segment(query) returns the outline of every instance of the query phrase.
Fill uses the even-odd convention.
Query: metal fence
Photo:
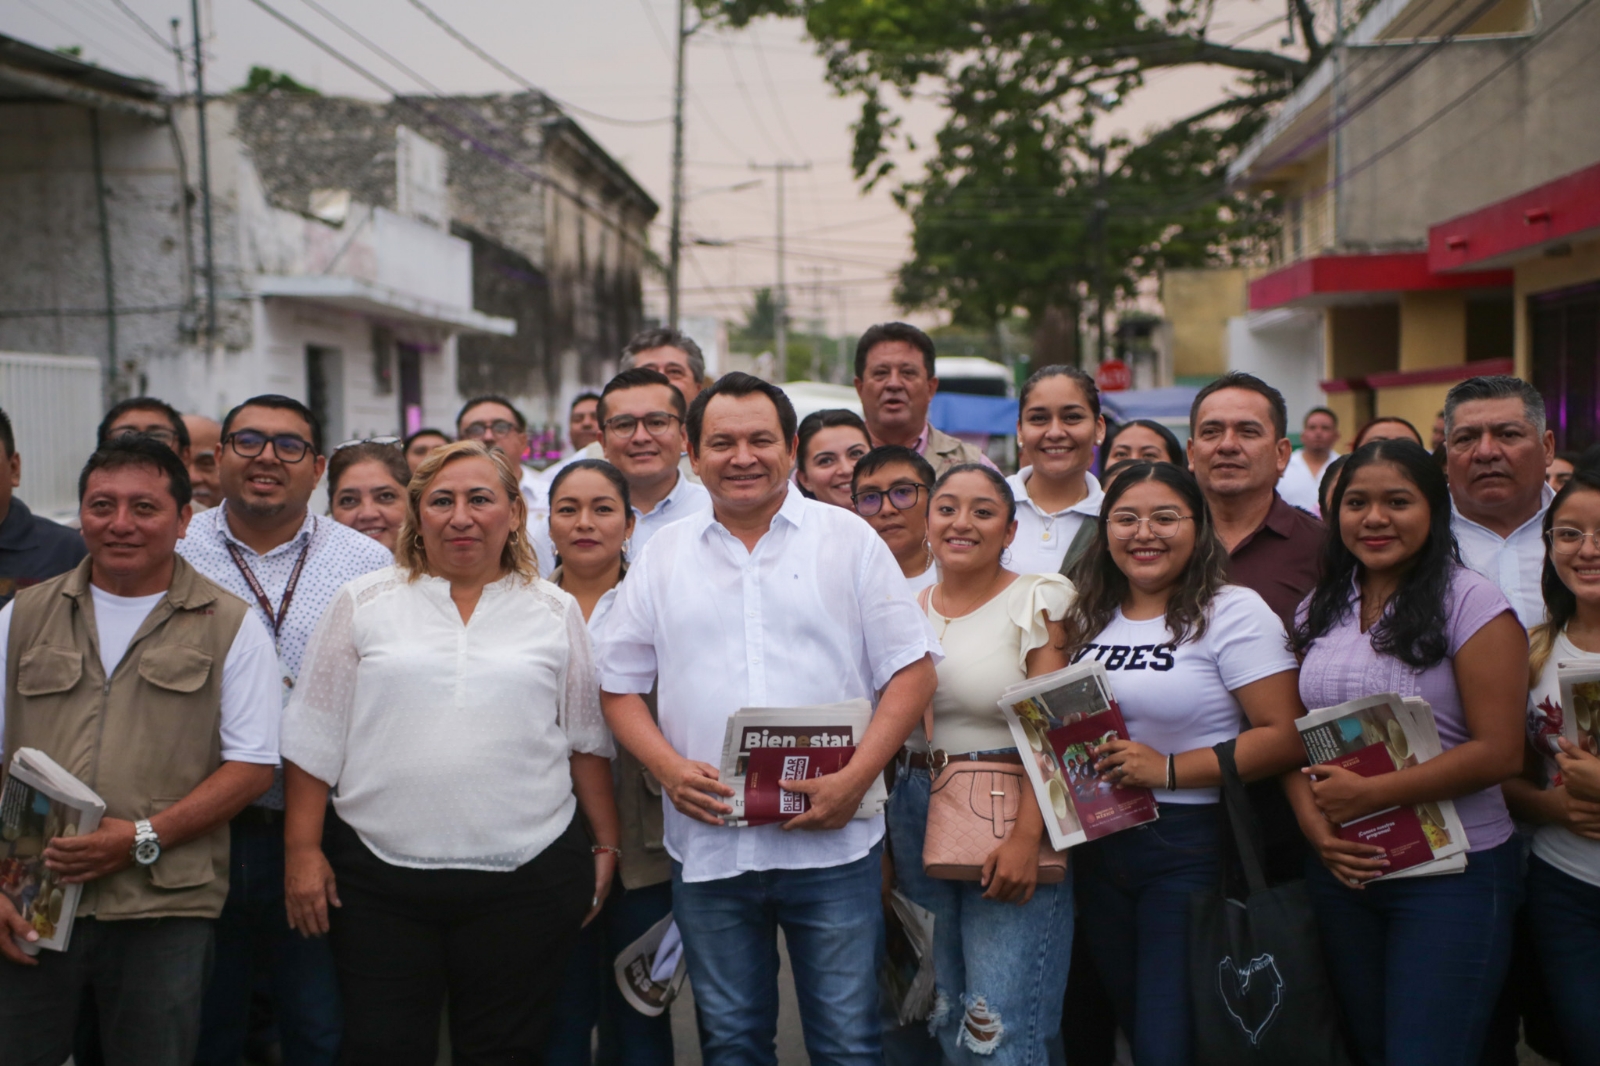
[[[100,360],[90,357],[0,352],[0,405],[11,420],[22,465],[19,495],[35,513],[58,518],[77,512],[77,476],[94,446],[96,429],[103,414]]]

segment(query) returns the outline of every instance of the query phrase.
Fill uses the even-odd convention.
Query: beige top
[[[933,608],[930,593],[926,612],[944,650],[944,657],[937,665],[938,686],[933,701],[934,745],[952,754],[1010,749],[1016,745],[997,702],[1005,688],[1026,678],[1026,655],[1050,640],[1046,622],[1062,620],[1076,593],[1065,577],[1053,573],[1022,575],[997,596],[967,615],[948,620]],[[907,743],[914,750],[927,751],[928,745],[920,723]]]

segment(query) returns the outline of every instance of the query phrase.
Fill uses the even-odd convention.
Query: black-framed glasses
[[[347,440],[337,445],[332,451],[336,453],[347,448],[367,444],[385,445],[399,447],[403,446],[403,438],[395,436],[378,436],[367,438]]]
[[[491,422],[474,422],[463,428],[461,432],[461,439],[481,439],[486,431],[490,432],[494,437],[503,437],[519,430],[517,426],[513,421],[498,419]]]
[[[671,432],[675,424],[681,421],[678,415],[666,412],[651,412],[641,417],[628,414],[615,415],[605,420],[602,426],[607,432],[620,435],[625,438],[633,436],[641,422],[651,436],[662,436]]]
[[[1562,555],[1570,555],[1578,553],[1590,538],[1595,538],[1596,545],[1600,547],[1600,530],[1586,531],[1571,527],[1554,527],[1545,536],[1553,552]]]
[[[178,446],[178,435],[170,429],[155,428],[151,429],[141,429],[137,427],[127,426],[112,431],[109,435],[111,440],[120,440],[137,436],[143,436],[174,449]]]
[[[295,463],[303,460],[312,449],[310,442],[296,435],[290,434],[269,435],[253,430],[242,430],[229,434],[226,441],[236,454],[245,458],[254,458],[262,455],[266,446],[270,443],[277,458],[284,463]]]
[[[885,497],[897,511],[906,511],[916,504],[920,492],[927,491],[927,487],[921,484],[896,484],[886,491],[872,490],[853,495],[852,499],[856,512],[863,517],[876,516],[881,510]]]
[[[1191,521],[1192,517],[1182,515],[1174,511],[1156,511],[1147,518],[1130,511],[1114,512],[1108,516],[1107,524],[1110,535],[1120,540],[1127,540],[1137,536],[1141,526],[1148,524],[1151,534],[1159,539],[1169,539],[1177,534],[1183,521]]]

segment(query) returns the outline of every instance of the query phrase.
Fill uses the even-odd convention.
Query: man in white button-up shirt
[[[630,539],[631,555],[636,559],[656,531],[666,524],[711,507],[710,497],[705,488],[689,480],[677,467],[685,443],[684,422],[687,411],[685,397],[667,376],[652,368],[638,367],[619,372],[603,390],[598,411],[605,460],[617,467],[627,481],[636,523]]]
[[[780,390],[750,375],[730,374],[702,393],[688,413],[690,453],[712,499],[712,509],[659,530],[624,582],[599,643],[602,703],[615,736],[663,782],[667,848],[674,859],[674,913],[682,933],[704,1033],[702,1050],[708,1063],[770,1061],[777,1011],[775,926],[783,926],[799,992],[807,1046],[812,1063],[868,1063],[882,1058],[875,969],[882,922],[880,897],[882,818],[853,820],[860,798],[902,744],[932,697],[938,646],[890,552],[865,522],[843,509],[806,500],[787,483],[794,449],[795,413]],[[877,698],[877,711],[851,762],[838,774],[792,786],[810,795],[811,809],[786,824],[734,829],[720,824],[731,790],[717,779],[726,721],[739,707],[814,705],[859,697]],[[641,697],[658,678],[659,728]]]
[[[1524,626],[1530,629],[1544,620],[1545,612],[1540,584],[1544,555],[1542,521],[1553,494],[1545,484],[1545,469],[1554,453],[1554,436],[1547,428],[1543,399],[1533,385],[1511,376],[1484,376],[1461,381],[1449,391],[1445,406],[1447,466],[1454,511],[1452,526],[1465,564],[1499,585]]]

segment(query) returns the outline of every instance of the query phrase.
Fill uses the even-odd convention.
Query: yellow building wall
[[[1351,390],[1324,393],[1325,400],[1324,405],[1336,415],[1340,432],[1340,441],[1336,447],[1341,450],[1348,450],[1349,443],[1362,426],[1369,420],[1365,413],[1364,394]]]
[[[1406,371],[1456,365],[1465,362],[1467,347],[1467,329],[1466,296],[1460,292],[1409,292],[1401,294],[1399,324],[1399,370]]]
[[[1537,258],[1517,265],[1514,270],[1515,362],[1517,376],[1531,380],[1531,347],[1527,311],[1527,297],[1534,295],[1600,280],[1600,240],[1573,245],[1572,254],[1566,256]]]
[[[1454,382],[1414,385],[1377,389],[1374,394],[1375,416],[1403,417],[1417,428],[1422,437],[1424,446],[1428,445],[1433,424],[1437,413],[1443,408],[1446,395]]]
[[[1172,331],[1173,373],[1179,377],[1219,376],[1227,371],[1227,323],[1230,318],[1245,314],[1248,308],[1247,275],[1243,268],[1177,269],[1165,271],[1161,286],[1161,301]]]

